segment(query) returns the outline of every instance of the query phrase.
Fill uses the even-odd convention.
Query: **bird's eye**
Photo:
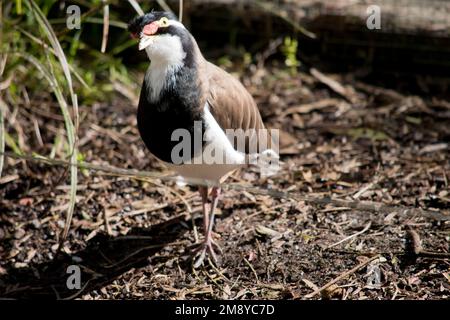
[[[169,21],[168,18],[164,17],[163,16],[160,20],[160,22],[163,27],[167,27],[169,25]]]

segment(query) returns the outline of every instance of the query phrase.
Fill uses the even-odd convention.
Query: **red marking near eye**
[[[154,35],[158,30],[158,24],[156,22],[152,22],[144,27],[142,32],[146,35]]]

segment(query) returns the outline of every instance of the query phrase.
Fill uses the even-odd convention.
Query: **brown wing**
[[[224,131],[228,129],[241,129],[249,133],[253,128],[256,133],[251,136],[250,139],[258,139],[259,130],[266,129],[254,99],[241,83],[241,82],[228,73],[213,64],[206,62],[205,69],[208,81],[207,90],[208,90],[207,101],[210,107],[210,111],[220,126]],[[239,150],[243,152],[249,153],[249,138],[246,138],[245,150]]]

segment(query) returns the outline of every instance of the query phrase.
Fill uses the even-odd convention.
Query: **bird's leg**
[[[202,247],[201,251],[200,256],[194,264],[194,268],[198,267],[202,264],[207,252],[210,254],[214,262],[217,263],[217,257],[215,253],[213,248],[213,244],[217,246],[212,238],[212,230],[214,222],[215,209],[216,209],[220,194],[220,187],[213,187],[212,192],[211,190],[212,201],[209,218],[205,209],[204,213],[205,217],[204,220],[206,221],[204,225],[205,227],[205,238]]]
[[[212,202],[211,209],[210,213],[208,229],[206,235],[205,233],[206,241],[209,243],[216,246],[220,251],[222,251],[220,247],[216,244],[212,237],[212,230],[214,222],[215,212],[218,202],[220,198],[221,191],[220,187],[213,187],[212,192],[211,190]],[[212,251],[213,256],[214,255],[214,251]]]
[[[201,198],[202,202],[203,222],[203,233],[204,237],[208,233],[209,223],[208,200],[208,187],[204,186],[199,186],[199,191]],[[200,252],[200,256],[198,260],[196,262],[194,266],[197,268],[203,261],[204,258],[206,254],[206,241],[203,241],[195,250],[195,252]]]
[[[209,223],[208,206],[208,187],[204,186],[199,186],[199,192],[201,196],[202,202],[203,221],[203,225],[204,235],[207,232]]]

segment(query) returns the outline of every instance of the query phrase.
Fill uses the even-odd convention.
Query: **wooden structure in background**
[[[271,1],[267,0],[192,0],[185,2],[185,9],[192,13],[194,11],[208,11],[216,8],[227,8],[237,12],[244,12],[249,15],[254,14],[258,15],[263,11],[267,11],[273,14],[285,17],[293,22],[307,25],[319,21],[326,24],[333,23],[327,26],[329,28],[353,25],[359,27],[362,23],[364,26],[367,16],[367,8],[372,5],[380,6],[383,21],[382,30],[389,32],[420,34],[424,33],[445,36],[450,36],[450,2],[446,0],[275,0]],[[224,14],[229,11],[225,9]]]
[[[267,45],[267,41],[285,35],[293,34],[295,29],[301,40],[300,49],[303,58],[312,63],[327,61],[334,67],[349,67],[353,66],[371,68],[381,72],[414,73],[421,73],[445,77],[450,75],[450,1],[442,0],[284,0],[268,1],[264,0],[185,0],[185,16],[195,34],[204,34],[203,39],[208,42],[218,40],[222,41],[228,37],[233,41],[237,39],[245,43],[254,43],[255,51]],[[368,16],[367,7],[375,4],[381,8],[381,30],[369,30],[366,24]],[[306,36],[298,29],[299,25],[318,36],[315,40]],[[172,5],[177,8],[176,1]]]

